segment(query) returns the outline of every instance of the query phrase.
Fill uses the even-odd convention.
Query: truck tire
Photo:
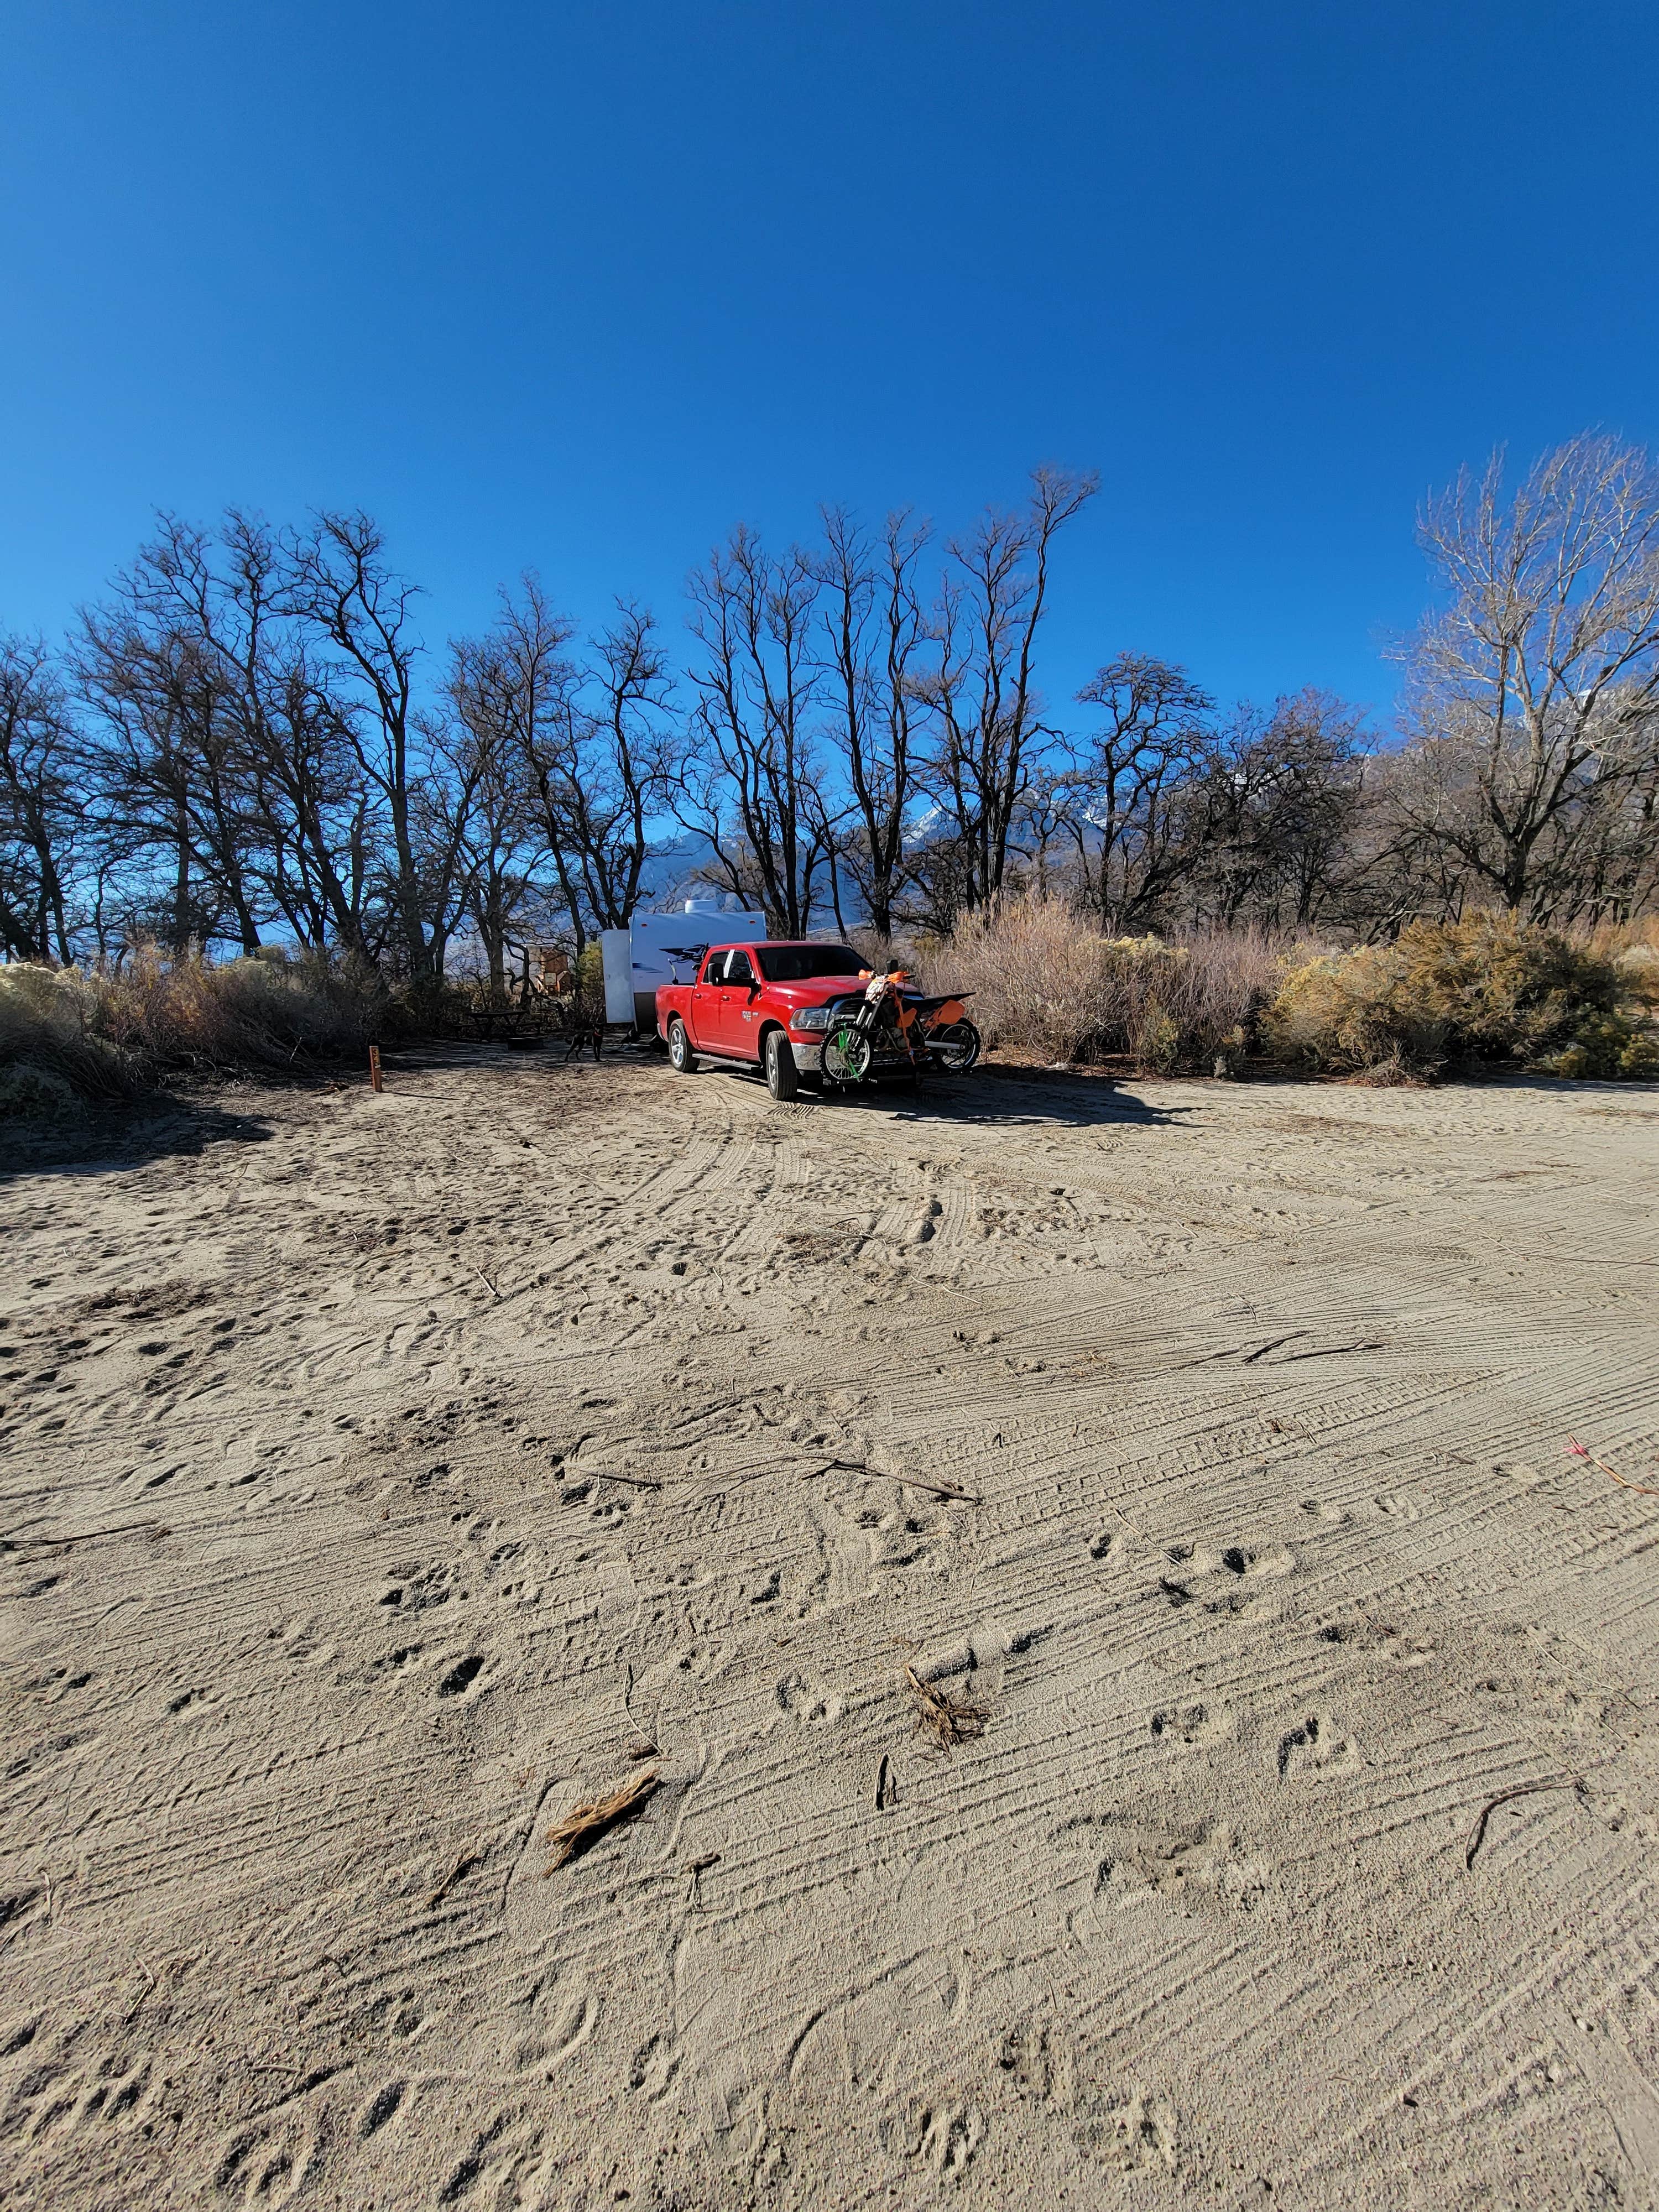
[[[782,1030],[775,1028],[767,1031],[763,1044],[765,1076],[769,1091],[773,1099],[786,1103],[793,1100],[798,1096],[798,1073],[791,1047]]]
[[[695,1072],[695,1059],[688,1033],[681,1018],[677,1015],[671,1018],[668,1031],[667,1046],[670,1066],[674,1072],[684,1074]]]

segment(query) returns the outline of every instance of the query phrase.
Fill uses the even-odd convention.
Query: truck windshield
[[[797,981],[822,977],[855,977],[868,963],[860,954],[842,944],[801,944],[769,945],[757,950],[757,956],[767,980],[774,981]]]

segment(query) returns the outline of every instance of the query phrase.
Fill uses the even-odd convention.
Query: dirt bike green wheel
[[[861,1081],[869,1070],[872,1054],[869,1038],[856,1029],[843,1027],[830,1032],[824,1043],[822,1063],[823,1075],[831,1082],[848,1085]]]

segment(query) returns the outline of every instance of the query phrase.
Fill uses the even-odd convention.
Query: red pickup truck
[[[862,1001],[870,971],[861,955],[842,944],[798,941],[767,941],[710,947],[702,957],[695,981],[659,987],[656,994],[658,1032],[667,1046],[671,1065],[678,1073],[691,1073],[700,1057],[759,1066],[775,1099],[796,1097],[799,1073],[825,1077],[823,1048],[837,1002]],[[978,1054],[978,1034],[960,1019],[961,1007],[952,1000],[949,1006],[956,1030],[972,1040],[972,1050],[940,1050],[932,1032],[924,1046],[873,1054],[869,1073],[915,1072],[919,1057],[964,1072]],[[945,1001],[923,1001],[908,994],[908,1003],[919,1010],[945,1007]]]

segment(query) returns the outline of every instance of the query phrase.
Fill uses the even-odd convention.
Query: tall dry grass
[[[937,987],[972,991],[975,1020],[993,1042],[1069,1061],[1128,1054],[1148,1073],[1167,1073],[1183,1066],[1234,1072],[1252,1044],[1254,1023],[1280,981],[1280,945],[1257,933],[1204,933],[1182,942],[1103,937],[1087,917],[1059,898],[1016,902],[964,920],[927,960]]]
[[[131,1096],[170,1073],[213,1073],[251,1067],[274,1071],[324,1062],[361,1051],[386,1018],[388,1001],[380,988],[332,969],[324,961],[260,957],[215,964],[198,958],[173,959],[142,948],[119,967],[51,969],[25,963],[0,966],[0,1110],[40,1115],[63,1088],[84,1103],[108,1102]],[[45,1085],[21,1073],[27,1069],[46,1076]]]

